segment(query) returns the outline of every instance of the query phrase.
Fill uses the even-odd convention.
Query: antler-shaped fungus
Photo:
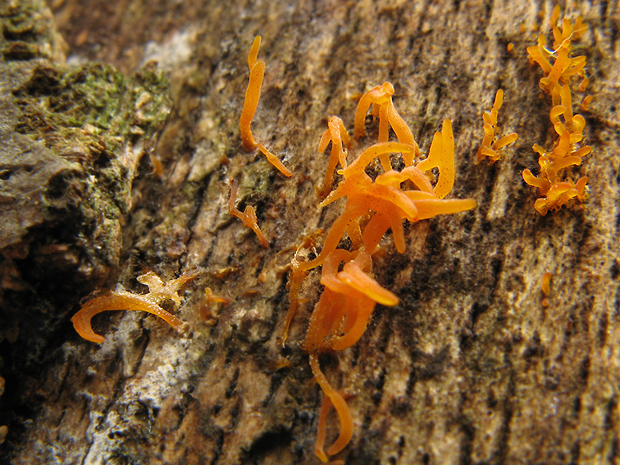
[[[479,149],[476,155],[476,165],[485,157],[489,157],[491,164],[500,159],[499,149],[515,141],[519,137],[515,132],[496,140],[497,130],[497,120],[498,112],[502,105],[503,99],[503,89],[497,90],[492,110],[483,114],[484,127],[483,125],[484,135],[483,140]]]
[[[104,311],[123,310],[145,311],[161,318],[178,331],[183,331],[188,325],[172,314],[163,309],[160,304],[168,299],[174,302],[175,308],[182,304],[178,293],[185,284],[195,278],[197,274],[187,273],[166,283],[153,272],[148,272],[136,279],[149,287],[149,294],[139,295],[124,291],[117,292],[109,291],[85,303],[81,308],[71,319],[75,329],[82,338],[101,344],[105,341],[104,337],[94,332],[91,325],[92,317]]]
[[[328,128],[323,134],[320,141],[318,149],[318,154],[325,151],[330,142],[332,144],[327,168],[322,188],[319,193],[320,196],[325,197],[331,188],[332,177],[338,162],[342,168],[346,168],[347,164],[346,160],[347,154],[345,147],[350,149],[351,143],[351,139],[341,119],[336,116],[332,116],[328,121]]]
[[[263,234],[258,225],[256,211],[254,207],[250,205],[246,206],[244,213],[237,209],[235,205],[238,188],[238,182],[233,179],[231,186],[229,202],[229,214],[238,218],[241,219],[244,225],[254,231],[254,232],[259,239],[263,248],[270,248],[269,242]]]
[[[586,62],[585,56],[570,58],[571,39],[577,39],[587,30],[587,26],[583,24],[579,16],[573,25],[564,17],[561,30],[555,26],[560,14],[560,8],[556,5],[550,18],[554,39],[554,51],[549,51],[546,47],[546,40],[541,34],[538,38],[538,45],[527,49],[531,60],[540,65],[544,75],[540,80],[540,87],[551,95],[552,105],[550,120],[559,137],[555,142],[552,150],[548,151],[537,145],[532,146],[539,156],[540,173],[536,178],[528,168],[521,173],[526,183],[537,188],[539,195],[544,196],[535,201],[534,207],[543,216],[550,210],[558,210],[565,205],[570,207],[585,200],[587,196],[586,189],[587,177],[581,177],[575,182],[571,179],[562,179],[561,173],[569,167],[580,165],[584,156],[591,152],[592,148],[588,146],[576,147],[576,143],[582,142],[585,123],[583,116],[573,114],[571,89],[569,83],[572,76],[583,75],[583,80],[578,88],[578,92],[584,92],[589,81],[583,72]],[[590,98],[583,98],[582,109],[587,108]],[[558,55],[552,66],[546,58]]]
[[[310,248],[314,251],[314,238],[305,240],[298,249],[291,263],[289,306],[281,338],[285,342],[291,321],[299,305],[299,295],[304,278],[309,270],[322,266],[320,281],[325,287],[312,313],[303,347],[310,355],[310,364],[316,380],[325,394],[319,421],[315,453],[323,461],[342,450],[353,437],[353,421],[344,397],[330,385],[320,368],[319,355],[326,352],[343,350],[355,344],[363,334],[377,303],[391,307],[398,303],[398,297],[371,278],[372,256],[388,229],[392,229],[395,245],[398,252],[404,252],[406,247],[403,220],[414,221],[446,213],[455,213],[471,209],[476,205],[473,199],[443,199],[451,190],[454,183],[454,144],[451,122],[446,118],[441,131],[435,134],[427,159],[414,166],[414,159],[419,150],[409,128],[396,111],[392,102],[393,86],[387,82],[362,95],[355,116],[354,138],[363,137],[365,116],[370,108],[372,115],[379,118],[379,142],[364,150],[352,164],[346,165],[346,153],[341,146],[348,145],[342,120],[334,117],[329,120],[329,129],[323,133],[318,151],[324,151],[331,140],[332,148],[322,192],[326,192],[336,165],[340,163],[342,169],[337,172],[344,177],[335,188],[319,205],[323,207],[346,196],[345,209],[333,223],[324,241],[322,249],[314,259],[306,261],[300,260],[302,248]],[[333,403],[340,421],[340,435],[328,449],[324,450],[327,411]],[[378,157],[384,172],[373,179],[364,171]],[[390,153],[401,153],[405,167],[400,171],[392,169]],[[425,173],[438,167],[439,175],[434,187]],[[352,243],[348,250],[337,247],[346,234]],[[400,142],[388,141],[391,126]]]

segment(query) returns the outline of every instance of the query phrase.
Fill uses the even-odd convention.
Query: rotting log
[[[582,3],[564,12],[569,18],[581,14],[590,28],[576,50],[587,57],[593,101],[587,114],[585,136],[593,151],[576,171],[589,177],[589,196],[585,209],[541,216],[534,211],[535,192],[521,180],[522,169],[537,169],[533,144],[551,145],[550,104],[538,88],[539,70],[527,62],[525,47],[532,45],[554,4],[507,2],[339,2],[227,2],[225,6],[188,1],[182,3],[129,1],[114,9],[114,2],[67,0],[55,8],[56,19],[74,60],[101,60],[128,72],[152,58],[169,77],[174,106],[154,152],[165,168],[160,179],[146,165],[133,184],[133,208],[124,216],[121,261],[108,288],[120,284],[141,293],[134,279],[145,267],[167,278],[196,268],[201,274],[190,288],[178,316],[190,324],[192,332],[183,338],[155,318],[125,311],[95,318],[95,326],[108,340],[101,346],[79,339],[68,321],[72,313],[67,301],[55,309],[63,320],[21,376],[11,361],[20,340],[2,343],[7,385],[2,410],[10,421],[3,454],[18,463],[316,463],[313,447],[321,395],[299,344],[319,293],[318,276],[312,275],[304,292],[309,300],[295,318],[287,346],[282,350],[278,339],[288,304],[285,266],[303,235],[330,226],[341,205],[318,211],[315,189],[322,181],[328,156],[315,153],[328,116],[339,115],[350,129],[358,96],[389,79],[395,86],[394,102],[425,154],[444,117],[453,120],[457,158],[454,198],[474,198],[479,206],[472,212],[433,219],[406,226],[407,253],[398,255],[389,236],[373,270],[378,281],[401,298],[398,307],[378,307],[366,333],[355,347],[320,359],[332,384],[355,395],[349,401],[356,426],[351,444],[338,456],[350,464],[397,463],[618,463],[620,418],[617,390],[620,380],[619,264],[620,172],[617,102],[620,62],[618,6],[605,2]],[[237,125],[247,81],[247,52],[256,33],[263,36],[261,56],[266,63],[265,83],[253,131],[295,174],[288,181],[259,157],[242,151]],[[473,163],[483,135],[481,114],[490,108],[497,88],[505,90],[499,123],[504,133],[517,131],[519,138],[496,164]],[[255,235],[228,217],[228,181],[240,179],[239,206],[254,205],[271,249],[262,249]],[[234,300],[207,323],[200,317],[205,286]],[[541,278],[546,271],[552,274],[548,308],[542,305]],[[330,416],[328,438],[335,438],[337,419]],[[77,283],[73,303],[84,297]],[[369,141],[377,127],[368,123]]]

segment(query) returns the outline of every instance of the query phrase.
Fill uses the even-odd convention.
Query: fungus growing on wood
[[[208,324],[211,325],[215,324],[218,314],[212,310],[214,305],[215,304],[229,305],[233,300],[227,297],[218,295],[214,293],[210,287],[205,287],[205,297],[199,312],[200,318]]]
[[[341,119],[336,116],[332,116],[328,121],[328,128],[323,134],[320,141],[318,149],[318,153],[324,152],[331,141],[331,147],[329,160],[322,187],[319,192],[320,196],[325,197],[331,188],[333,174],[338,163],[345,169],[347,164],[346,160],[347,154],[346,149],[350,149],[351,141],[349,134],[344,125]]]
[[[251,152],[258,148],[260,152],[264,154],[269,162],[283,174],[289,178],[293,173],[274,155],[261,144],[254,139],[251,129],[251,123],[254,117],[260,98],[261,90],[265,69],[265,62],[257,58],[261,40],[261,36],[256,36],[254,40],[248,56],[248,64],[250,72],[249,82],[246,91],[243,109],[240,118],[240,132],[242,141],[242,145],[245,151]]]
[[[343,350],[355,344],[363,335],[377,303],[387,306],[396,306],[400,300],[394,293],[380,285],[371,275],[372,257],[384,235],[391,229],[397,251],[403,253],[406,248],[403,220],[414,222],[441,214],[456,213],[472,209],[475,205],[474,199],[444,199],[453,187],[455,174],[453,133],[450,119],[445,119],[441,131],[434,135],[428,157],[415,166],[414,161],[419,150],[409,128],[395,110],[392,100],[394,89],[390,83],[384,83],[363,95],[356,111],[354,134],[356,138],[364,136],[364,120],[369,109],[379,120],[378,142],[365,150],[350,164],[346,166],[346,154],[342,147],[347,133],[341,120],[333,117],[319,144],[319,151],[325,150],[331,139],[332,149],[323,187],[323,193],[331,183],[334,168],[339,162],[342,168],[338,172],[342,177],[336,188],[319,204],[323,207],[346,197],[345,209],[334,221],[324,241],[320,254],[315,252],[315,237],[306,237],[291,260],[291,272],[289,282],[289,307],[281,337],[282,343],[286,341],[290,324],[300,302],[299,294],[307,271],[322,266],[320,282],[325,288],[314,308],[302,346],[310,356],[310,364],[316,380],[325,394],[320,415],[315,454],[324,461],[341,451],[352,438],[354,427],[350,411],[342,394],[330,384],[320,368],[319,356],[324,353]],[[325,451],[326,414],[332,404],[340,420],[340,432],[334,443]],[[378,158],[384,172],[372,179],[365,171]],[[404,167],[401,171],[393,169],[389,154],[401,154]],[[306,262],[301,259],[304,248],[317,255]],[[350,239],[349,249],[338,248],[345,235]],[[389,140],[390,126],[400,142]],[[436,167],[439,173],[436,182],[431,182],[432,172]]]
[[[241,219],[244,225],[254,231],[260,241],[263,248],[270,248],[269,242],[263,234],[258,225],[256,212],[253,206],[247,205],[243,213],[237,209],[235,204],[238,188],[238,182],[233,179],[231,186],[229,202],[229,214],[238,218]]]
[[[97,297],[86,302],[81,308],[71,319],[75,329],[82,338],[101,344],[105,341],[104,337],[94,332],[91,325],[92,317],[104,311],[125,310],[144,311],[156,315],[165,321],[178,331],[183,332],[187,326],[182,320],[162,308],[161,304],[168,300],[173,302],[176,309],[181,303],[181,298],[178,294],[184,285],[195,278],[197,274],[187,273],[176,279],[166,282],[151,271],[137,278],[139,282],[148,286],[150,291],[146,294],[140,295],[125,291],[109,291]]]
[[[394,92],[394,86],[389,82],[385,82],[383,85],[375,87],[363,95],[360,100],[356,110],[354,128],[354,138],[357,139],[365,135],[365,118],[368,111],[372,106],[371,114],[375,117],[379,117],[379,132],[378,143],[387,142],[389,138],[389,129],[391,126],[399,141],[414,148],[412,152],[403,153],[404,162],[406,166],[412,166],[414,157],[420,154],[418,146],[409,127],[395,109],[392,99]],[[386,172],[391,169],[391,164],[386,152],[379,157],[383,168]]]
[[[576,40],[587,30],[587,26],[582,24],[581,18],[577,18],[574,26],[564,17],[561,31],[556,25],[560,12],[559,6],[555,6],[551,18],[551,22],[554,39],[554,50],[547,50],[545,37],[541,34],[538,38],[538,45],[527,49],[531,61],[539,64],[544,74],[540,81],[540,87],[551,96],[552,106],[549,117],[558,136],[551,150],[547,150],[537,145],[533,146],[534,151],[538,153],[540,172],[535,177],[529,169],[525,169],[522,174],[525,182],[538,189],[538,194],[542,197],[535,201],[534,207],[543,216],[550,210],[558,211],[562,206],[573,207],[587,198],[587,177],[581,177],[575,181],[564,173],[569,167],[581,165],[582,157],[591,152],[592,148],[586,145],[580,145],[583,139],[583,133],[586,123],[583,116],[573,113],[571,82],[572,76],[581,76],[581,82],[577,88],[578,92],[584,92],[589,81],[584,72],[586,61],[585,56],[571,58],[571,40]],[[583,112],[586,107],[590,100],[585,96],[581,106]],[[548,59],[554,57],[555,61],[552,66]]]
[[[485,112],[483,115],[484,127],[483,125],[484,135],[483,140],[480,147],[477,152],[476,157],[476,164],[480,163],[487,156],[492,164],[501,158],[499,150],[515,141],[518,137],[517,133],[512,133],[496,140],[498,130],[497,123],[498,112],[502,105],[503,99],[503,89],[497,90],[493,106],[490,112]]]
[[[547,307],[549,304],[548,295],[549,297],[550,287],[550,283],[552,275],[550,272],[545,272],[542,277],[541,280],[541,289],[543,293],[544,296],[541,302],[544,307]]]

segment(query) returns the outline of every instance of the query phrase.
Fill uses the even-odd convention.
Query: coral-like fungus
[[[415,156],[419,155],[419,148],[409,127],[396,110],[391,97],[394,93],[394,86],[389,82],[385,82],[383,85],[375,87],[363,95],[360,100],[356,110],[354,126],[354,138],[357,139],[365,135],[365,118],[368,111],[372,106],[371,116],[379,119],[379,128],[378,143],[387,142],[389,138],[389,129],[392,128],[398,139],[402,143],[407,144],[413,147],[413,152],[403,153],[403,157],[407,166],[411,165]],[[380,159],[383,169],[387,171],[391,166],[388,155],[382,155]]]
[[[351,163],[347,165],[348,134],[341,120],[335,117],[331,118],[319,145],[319,151],[324,151],[331,140],[332,147],[322,192],[327,192],[337,163],[343,168],[337,172],[343,177],[338,185],[321,203],[321,208],[346,196],[345,209],[332,225],[323,243],[322,249],[314,259],[305,261],[301,258],[304,250],[315,251],[315,236],[307,236],[296,252],[291,264],[291,274],[289,284],[289,308],[282,334],[282,342],[286,341],[289,325],[299,305],[302,283],[308,271],[322,266],[320,282],[324,289],[314,308],[302,347],[309,354],[310,364],[316,380],[325,394],[319,421],[315,453],[323,461],[340,452],[351,440],[354,429],[353,420],[344,396],[331,385],[320,369],[319,356],[324,353],[343,350],[355,344],[363,335],[377,303],[387,306],[396,306],[399,300],[395,294],[381,286],[372,276],[372,256],[378,250],[381,239],[391,228],[397,252],[403,253],[406,248],[403,220],[413,222],[443,214],[457,213],[475,208],[474,199],[444,199],[453,187],[455,174],[453,133],[450,119],[445,120],[441,131],[434,134],[428,157],[415,165],[414,161],[420,151],[409,128],[396,110],[392,101],[394,87],[389,82],[374,88],[361,97],[355,116],[354,135],[357,139],[365,134],[365,116],[369,109],[379,120],[378,142],[365,150]],[[340,423],[340,433],[334,443],[325,450],[326,422],[327,411],[333,405],[338,415]],[[365,171],[378,160],[384,171],[372,178]],[[400,154],[404,167],[399,171],[393,168],[390,154]],[[339,243],[347,235],[351,244],[348,249],[338,248]],[[390,126],[400,142],[389,141]],[[438,175],[433,186],[432,173],[436,168]]]
[[[560,83],[568,83],[573,75],[582,74],[586,63],[585,56],[570,58],[570,51],[571,40],[578,40],[587,30],[587,25],[582,24],[582,18],[578,17],[573,26],[567,18],[562,19],[562,30],[555,26],[560,14],[560,6],[556,5],[551,15],[550,22],[554,38],[553,49],[548,49],[545,35],[539,35],[536,46],[528,47],[527,51],[530,56],[530,61],[538,63],[545,75],[540,81],[540,86],[546,93],[551,94],[554,88]],[[553,65],[548,61],[551,57],[555,58]]]
[[[553,50],[547,50],[545,37],[541,34],[538,39],[538,45],[527,49],[531,61],[539,64],[544,74],[540,81],[540,87],[551,96],[552,106],[550,113],[550,120],[558,137],[550,151],[534,144],[533,148],[539,155],[540,173],[535,177],[529,169],[523,170],[523,178],[526,183],[537,188],[542,197],[536,200],[534,206],[539,213],[544,215],[550,210],[558,210],[563,206],[571,207],[578,203],[583,203],[587,196],[586,187],[587,177],[582,177],[576,180],[564,176],[565,169],[580,165],[583,157],[592,151],[590,146],[582,145],[584,128],[586,123],[583,116],[573,114],[571,78],[579,75],[582,80],[576,91],[584,92],[589,80],[585,75],[586,56],[571,57],[571,40],[576,40],[587,30],[587,26],[582,24],[581,18],[576,19],[574,26],[564,17],[561,30],[555,25],[560,13],[559,6],[555,6],[551,18],[551,23],[554,39]],[[585,97],[581,105],[582,112],[586,109],[591,98]],[[556,58],[552,65],[548,60],[552,57]]]
[[[71,319],[75,329],[82,338],[101,344],[105,341],[104,337],[94,332],[91,325],[92,317],[104,311],[121,310],[131,310],[148,312],[160,317],[178,331],[183,333],[187,324],[161,307],[162,303],[169,300],[173,302],[176,309],[181,303],[180,291],[185,284],[195,278],[197,274],[185,273],[180,277],[167,282],[163,280],[153,272],[148,272],[136,278],[140,282],[148,286],[149,290],[148,294],[140,295],[125,291],[108,291],[101,295],[86,302],[82,307]]]
[[[331,141],[331,150],[323,185],[319,193],[324,198],[331,188],[332,177],[338,163],[342,168],[346,168],[347,149],[351,148],[351,139],[341,119],[336,116],[332,116],[328,122],[328,128],[323,134],[319,143],[318,153],[324,152]]]
[[[497,90],[493,106],[490,112],[485,112],[483,115],[484,127],[484,135],[482,143],[476,155],[476,164],[480,163],[484,157],[488,157],[492,164],[501,158],[499,150],[504,147],[515,141],[519,137],[515,132],[498,139],[496,138],[498,130],[497,123],[498,112],[502,105],[503,99],[503,89]]]
[[[257,220],[256,212],[254,207],[247,205],[243,213],[237,209],[235,205],[238,188],[238,184],[236,180],[232,182],[229,201],[229,214],[242,220],[243,225],[253,230],[261,242],[262,248],[269,248],[269,242],[263,234],[258,225]]]
[[[262,145],[254,139],[250,126],[253,119],[259,102],[261,90],[265,69],[265,62],[257,58],[261,40],[261,36],[256,36],[253,43],[248,56],[248,64],[250,72],[249,82],[246,92],[243,109],[240,119],[240,130],[243,149],[248,152],[253,152],[257,147],[261,153],[266,156],[267,160],[283,174],[288,177],[292,176],[292,172],[273,154]]]

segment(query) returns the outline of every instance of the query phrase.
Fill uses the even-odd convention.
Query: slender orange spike
[[[303,241],[298,247],[291,261],[291,273],[289,281],[289,308],[285,319],[285,323],[280,337],[282,346],[284,346],[288,337],[289,328],[297,310],[299,303],[299,295],[303,281],[306,275],[306,270],[300,268],[299,255],[304,248],[314,248],[316,244],[316,238],[323,230],[319,230],[312,234],[306,235]]]
[[[490,162],[493,163],[500,159],[501,156],[498,150],[515,141],[519,136],[515,133],[505,136],[494,142],[493,141],[497,134],[497,116],[503,102],[503,89],[497,90],[493,106],[490,112],[485,112],[483,115],[484,127],[483,125],[484,135],[481,145],[476,154],[476,164],[480,163],[485,156],[488,157]]]
[[[530,57],[530,62],[536,62],[541,68],[544,74],[546,75],[550,73],[553,67],[552,66],[546,57],[543,53],[540,45],[536,46],[527,47],[527,51]]]
[[[328,459],[324,451],[324,447],[326,431],[327,416],[333,404],[328,396],[324,396],[321,405],[317,427],[317,436],[315,444],[315,453],[322,461],[326,462]],[[344,460],[337,460],[335,461],[330,461],[327,465],[344,465]],[[344,400],[346,400],[353,395],[343,395]]]
[[[351,440],[353,433],[353,420],[349,409],[343,397],[330,385],[320,368],[317,354],[310,354],[309,359],[311,368],[318,384],[319,384],[325,395],[329,397],[338,415],[340,423],[340,434],[335,442],[327,450],[327,455],[334,455],[341,451]],[[325,462],[328,460],[324,451],[316,451],[318,457]]]
[[[391,83],[387,82],[380,86],[377,86],[367,92],[361,97],[356,110],[354,124],[354,138],[356,139],[365,136],[365,122],[366,114],[372,104],[381,104],[386,102],[394,93],[394,89]]]
[[[549,304],[548,296],[550,291],[550,283],[552,275],[550,272],[545,272],[542,277],[541,282],[541,288],[544,295],[542,302],[542,305],[546,307],[546,306],[550,305]]]
[[[565,70],[570,66],[570,60],[568,57],[568,47],[563,47],[558,52],[558,56],[548,76],[540,79],[540,87],[546,92],[550,94],[552,90],[557,86],[560,79]]]
[[[322,265],[328,254],[335,250],[348,227],[350,222],[359,220],[359,218],[366,214],[368,210],[368,207],[355,206],[354,207],[348,208],[334,222],[325,240],[320,254],[314,259],[308,262],[300,263],[299,267],[303,270],[309,270]]]
[[[248,56],[248,64],[250,71],[250,76],[248,85],[245,96],[243,109],[240,118],[240,133],[242,141],[242,147],[247,152],[251,152],[258,148],[262,154],[266,156],[267,160],[283,174],[288,177],[292,176],[292,172],[274,155],[254,139],[251,129],[251,123],[255,115],[260,98],[265,69],[265,64],[263,60],[258,60],[257,57],[260,47],[261,37],[257,36],[254,40]]]
[[[240,129],[242,141],[242,145],[245,151],[250,152],[256,149],[257,145],[252,134],[250,126],[256,111],[260,97],[261,90],[265,69],[265,62],[257,59],[258,52],[260,47],[261,37],[257,35],[254,40],[248,56],[248,64],[250,72],[250,76],[248,85],[246,92],[243,109],[240,119]]]
[[[418,211],[418,216],[419,220],[427,219],[442,214],[452,214],[470,210],[476,207],[476,201],[472,199],[422,199],[414,202]]]
[[[403,152],[403,158],[406,166],[411,166],[413,163],[414,156],[418,156],[420,152],[418,145],[409,127],[396,110],[391,99],[387,103],[387,115],[389,122],[393,129],[400,143],[403,143],[411,146],[414,148],[413,152]]]
[[[593,96],[589,95],[585,97],[584,98],[579,109],[584,112],[588,111],[589,105],[592,100]]]
[[[343,149],[343,144],[350,143],[350,139],[341,119],[336,116],[332,116],[328,121],[328,130],[325,131],[319,145],[319,153],[323,152],[331,140],[332,146],[330,156],[322,187],[319,193],[322,196],[326,196],[331,188],[332,176],[336,167],[339,162],[344,169],[346,166],[346,153]]]
[[[539,189],[543,195],[545,195],[550,186],[549,182],[543,179],[534,176],[529,169],[525,169],[522,173],[523,178],[526,183]]]
[[[503,147],[510,144],[516,140],[518,139],[518,135],[516,133],[512,133],[499,139],[492,145],[492,149],[494,150],[498,150]]]
[[[389,142],[389,128],[390,124],[388,120],[388,112],[389,102],[380,106],[379,115],[379,126],[378,143]],[[387,153],[383,153],[378,156],[384,171],[390,171],[392,167],[389,154]]]
[[[577,197],[579,201],[583,202],[586,198],[587,197],[586,188],[588,178],[584,176],[579,179],[576,183]]]
[[[390,221],[384,214],[377,212],[369,221],[366,225],[363,232],[364,247],[368,254],[373,254],[382,238],[390,227]]]

